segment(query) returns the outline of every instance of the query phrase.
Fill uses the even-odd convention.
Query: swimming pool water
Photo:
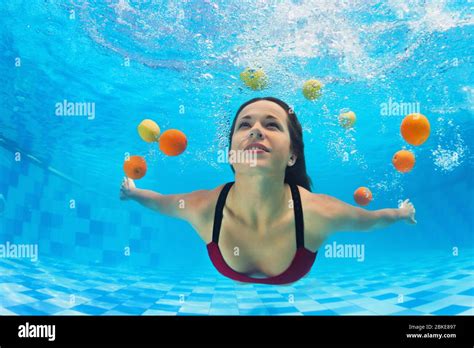
[[[472,314],[473,300],[473,103],[474,99],[472,46],[474,27],[469,5],[460,1],[372,1],[206,1],[202,2],[108,1],[52,1],[30,2],[18,0],[0,3],[0,116],[0,193],[4,198],[0,213],[0,244],[37,245],[38,261],[0,257],[0,314],[332,314]],[[358,186],[369,186],[375,198],[367,209],[396,208],[398,200],[409,198],[416,207],[417,226],[400,223],[369,233],[351,232],[335,234],[321,248],[312,271],[305,279],[286,287],[239,285],[219,275],[213,268],[204,246],[189,224],[151,212],[133,202],[117,200],[125,153],[145,156],[149,166],[148,174],[136,184],[165,194],[212,188],[234,179],[229,166],[218,161],[218,150],[226,148],[230,123],[240,104],[255,96],[276,96],[292,105],[303,127],[307,168],[316,192],[329,194],[354,205],[352,194]],[[144,118],[153,118],[163,130],[177,128],[188,136],[188,148],[181,156],[167,158],[153,145],[142,143],[135,129]],[[413,109],[429,117],[431,136],[420,148],[406,144],[398,131],[406,110]],[[247,67],[262,67],[271,81],[267,90],[248,90],[239,79],[240,72]],[[403,148],[415,152],[416,168],[408,174],[397,173],[390,162],[394,153]],[[94,114],[70,117],[55,115],[57,103],[84,102],[94,106]],[[322,97],[311,103],[300,92],[305,80],[318,77],[324,84]],[[363,254],[336,258],[325,252],[335,245],[363,246]],[[338,113],[351,109],[358,115],[355,129],[345,130],[338,125]]]

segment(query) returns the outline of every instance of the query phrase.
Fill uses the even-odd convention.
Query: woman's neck
[[[251,226],[255,226],[255,231],[259,233],[264,233],[269,232],[268,226],[271,221],[279,218],[283,212],[289,208],[289,201],[292,197],[289,197],[287,186],[284,182],[284,176],[271,176],[259,174],[252,175],[235,173],[235,183],[229,193],[229,203],[235,215],[236,215],[247,224]]]

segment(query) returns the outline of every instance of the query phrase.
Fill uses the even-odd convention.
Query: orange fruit
[[[418,146],[424,143],[428,138],[430,134],[430,124],[428,120],[424,115],[418,113],[414,113],[406,116],[403,120],[401,124],[401,133],[406,142],[414,146]]]
[[[396,152],[392,159],[392,162],[395,168],[399,171],[403,173],[406,173],[411,171],[415,164],[415,158],[414,154],[410,151],[406,150],[401,150],[397,152]]]
[[[164,131],[159,140],[159,147],[162,152],[169,156],[175,156],[180,154],[186,149],[187,145],[187,139],[184,133],[178,130],[174,129]]]
[[[364,187],[359,187],[354,193],[354,199],[358,205],[365,206],[369,204],[372,199],[372,195],[371,191],[368,188]]]
[[[135,180],[140,179],[145,175],[147,170],[147,166],[146,162],[144,158],[140,156],[130,156],[128,160],[125,160],[123,168],[126,175],[128,177]]]

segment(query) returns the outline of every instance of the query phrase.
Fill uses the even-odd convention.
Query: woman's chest
[[[219,242],[219,247],[222,255],[227,264],[235,271],[247,274],[261,274],[267,276],[274,276],[283,273],[290,265],[296,253],[296,234],[294,220],[290,214],[258,230],[253,227],[227,216],[224,211],[224,215],[220,231]]]

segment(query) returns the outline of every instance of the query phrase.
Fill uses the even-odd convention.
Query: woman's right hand
[[[133,192],[136,188],[135,184],[133,180],[125,176],[123,179],[120,190],[120,199],[123,200],[127,200],[131,198],[133,193]]]

